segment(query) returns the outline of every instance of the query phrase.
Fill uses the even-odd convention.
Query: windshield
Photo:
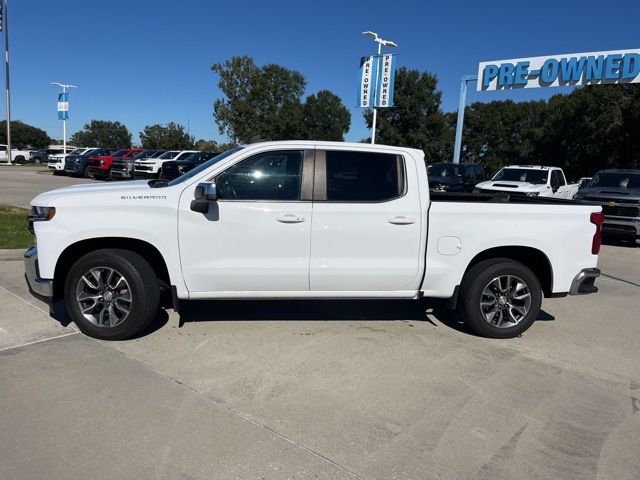
[[[156,152],[152,150],[147,150],[145,151],[139,152],[139,153],[132,157],[132,158],[137,159],[143,158],[147,158],[151,156]]]
[[[492,180],[497,181],[512,181],[527,182],[531,184],[536,184],[543,185],[547,183],[547,171],[545,170],[514,168],[503,168],[494,176]]]
[[[111,155],[115,157],[120,157],[125,155],[126,154],[128,150],[126,149],[121,149],[116,151]]]
[[[428,171],[428,176],[433,179],[445,177],[452,177],[461,176],[458,166],[450,164],[434,164]]]
[[[78,155],[83,153],[84,149],[75,149],[68,154],[71,155]]]
[[[628,188],[640,188],[640,172],[600,172],[594,176],[589,186],[591,187]]]
[[[191,170],[169,182],[167,185],[172,186],[180,183],[200,173],[216,163],[237,152],[243,148],[239,146],[226,151],[210,159]]]
[[[178,155],[181,152],[177,151],[168,151],[158,157],[156,158],[165,159],[171,159]]]

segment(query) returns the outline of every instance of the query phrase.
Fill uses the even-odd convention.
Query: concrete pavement
[[[193,302],[181,316],[163,313],[145,336],[125,342],[97,342],[74,332],[73,327],[47,317],[46,308],[27,294],[19,262],[0,262],[0,406],[0,478],[167,478],[223,478],[510,479],[636,479],[640,477],[640,321],[640,287],[634,285],[640,265],[640,249],[604,246],[600,267],[610,276],[599,279],[600,292],[596,295],[545,300],[542,318],[520,339],[497,341],[474,337],[445,312],[428,310],[419,302]]]

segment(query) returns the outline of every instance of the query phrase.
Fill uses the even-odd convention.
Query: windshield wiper
[[[168,183],[168,180],[160,179],[153,179],[148,182],[148,185],[152,188],[159,188],[166,187]]]

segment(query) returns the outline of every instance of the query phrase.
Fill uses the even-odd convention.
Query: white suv
[[[154,178],[158,178],[161,173],[163,163],[167,161],[174,161],[183,159],[199,151],[191,150],[170,150],[156,158],[148,158],[137,160],[134,165],[134,176],[138,178],[149,177]]]

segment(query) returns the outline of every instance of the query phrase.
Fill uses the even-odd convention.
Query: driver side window
[[[288,201],[300,200],[303,158],[303,151],[273,151],[258,154],[244,160],[226,170],[217,176],[215,180],[218,198],[220,200]]]

